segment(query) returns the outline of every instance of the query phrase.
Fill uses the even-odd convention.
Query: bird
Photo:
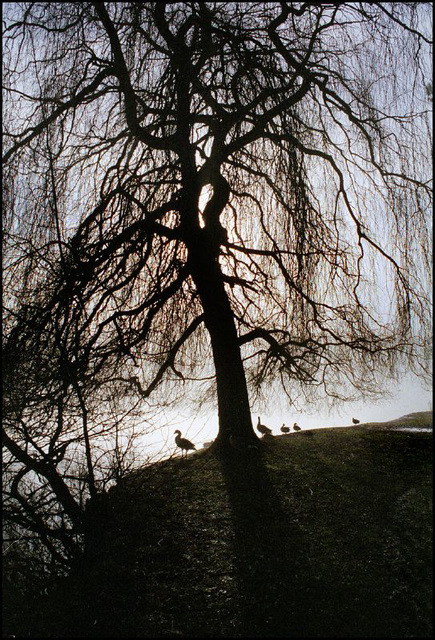
[[[360,423],[360,420],[353,418],[352,419],[353,424],[355,424],[355,425]]]
[[[290,428],[284,424],[280,427],[281,432],[285,433],[289,433],[290,432]]]
[[[179,430],[175,430],[174,433],[177,434],[175,438],[175,442],[178,447],[182,449],[182,455],[184,451],[185,452],[187,458],[187,454],[188,450],[196,450],[195,446],[192,442],[185,438],[181,438],[181,431]]]
[[[300,431],[301,429],[301,427],[296,423],[294,423],[293,427],[294,431]]]
[[[257,429],[263,436],[264,437],[266,435],[270,435],[272,432],[272,430],[264,425],[262,423],[261,425],[260,417],[258,417],[257,428]]]

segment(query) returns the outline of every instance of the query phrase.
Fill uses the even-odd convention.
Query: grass
[[[7,634],[35,637],[431,637],[432,568],[432,433],[391,431],[385,422],[380,430],[374,425],[316,430],[310,438],[304,432],[265,439],[259,455],[249,456],[237,452],[229,459],[221,459],[208,450],[191,455],[187,460],[175,459],[149,467],[129,477],[94,508],[87,553],[81,564],[39,603],[28,619],[14,623],[22,628],[7,628]]]

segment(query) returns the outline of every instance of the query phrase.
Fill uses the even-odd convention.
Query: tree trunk
[[[231,433],[257,441],[252,425],[246,379],[243,365],[234,316],[224,284],[222,273],[218,260],[218,251],[214,250],[213,242],[207,229],[201,229],[194,243],[189,248],[189,258],[191,273],[203,306],[206,327],[210,335],[216,375],[219,419],[219,431],[217,442],[222,445],[227,444]]]

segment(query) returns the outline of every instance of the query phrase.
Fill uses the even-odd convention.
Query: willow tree
[[[313,391],[320,397],[346,398],[352,388],[364,395],[376,392],[382,379],[404,365],[423,369],[429,317],[430,197],[429,109],[431,6],[424,3],[151,2],[5,3],[4,61],[6,230],[6,341],[35,314],[52,329],[74,369],[76,384],[122,384],[143,399],[171,380],[185,385],[210,373],[207,363],[212,362],[219,415],[219,442],[225,443],[231,431],[253,439],[249,393],[278,381],[290,398]]]

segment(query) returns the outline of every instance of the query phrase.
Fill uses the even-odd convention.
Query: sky
[[[296,422],[303,429],[351,426],[353,416],[363,422],[382,422],[396,419],[408,414],[423,411],[432,411],[433,387],[428,387],[416,376],[408,374],[399,385],[391,389],[391,396],[376,403],[372,401],[342,404],[329,413],[324,407],[317,410],[297,412],[293,410],[283,411],[266,410],[260,413],[262,423],[271,428],[274,435],[281,435],[280,428],[283,423],[291,427]],[[142,439],[141,443],[145,460],[149,456],[153,460],[163,459],[176,452],[174,429],[181,429],[183,437],[190,439],[199,451],[205,442],[210,442],[216,437],[218,430],[218,421],[217,412],[210,412],[195,416],[181,411],[166,415],[168,423]],[[258,413],[251,415],[254,427],[258,417]]]

